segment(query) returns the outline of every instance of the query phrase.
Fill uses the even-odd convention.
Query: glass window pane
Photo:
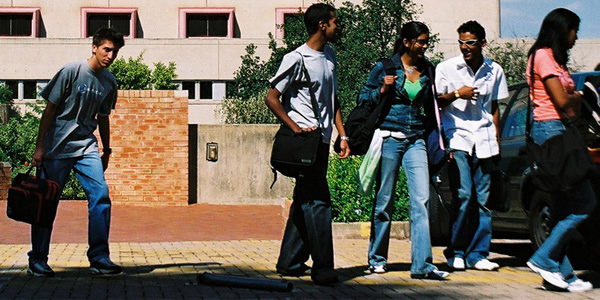
[[[228,22],[229,14],[188,14],[186,22],[186,31],[187,37],[226,37],[228,33]]]
[[[93,36],[97,30],[98,30],[103,27],[108,27],[109,25],[109,16],[105,14],[88,14],[87,36]]]
[[[5,84],[9,87],[12,92],[12,97],[13,99],[17,99],[18,97],[18,81],[14,80],[16,81],[11,80],[7,80],[6,82],[5,80]]]
[[[204,37],[208,36],[208,29],[207,16],[202,14],[188,14],[186,22],[187,22],[186,29],[187,27],[187,37]]]
[[[15,36],[30,36],[32,33],[32,14],[17,14],[13,16],[12,29],[12,35]]]
[[[37,82],[35,81],[24,81],[24,99],[36,99],[37,93]]]
[[[10,36],[11,30],[10,31],[11,23],[11,16],[7,14],[0,14],[0,36]]]
[[[130,36],[130,28],[131,14],[114,14],[110,16],[109,28],[110,27],[111,27],[115,29],[121,33],[126,36]]]
[[[182,90],[187,90],[188,92],[188,99],[196,99],[195,94],[195,81],[183,81],[182,84]]]
[[[212,81],[201,81],[200,84],[200,99],[212,99]]]
[[[227,36],[228,28],[228,16],[226,15],[213,15],[208,17],[209,36],[214,37],[225,37]]]

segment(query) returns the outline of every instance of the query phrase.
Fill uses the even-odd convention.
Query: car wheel
[[[449,234],[449,217],[448,212],[444,206],[443,201],[434,184],[430,184],[429,213],[429,221],[431,242],[433,246],[443,246],[447,245],[448,238]]]
[[[528,228],[533,247],[536,249],[542,244],[549,235],[552,229],[550,218],[549,194],[539,191],[535,191],[532,197],[531,203],[528,216]]]

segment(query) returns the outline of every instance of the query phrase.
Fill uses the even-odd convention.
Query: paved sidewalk
[[[255,207],[201,206],[148,208],[116,206],[113,215],[113,233],[111,237],[111,258],[124,267],[124,274],[108,276],[94,276],[89,274],[89,264],[86,257],[85,203],[61,203],[49,263],[57,273],[55,278],[34,278],[26,275],[27,259],[26,252],[31,248],[27,240],[19,242],[23,235],[28,238],[28,227],[0,216],[0,299],[397,299],[600,299],[600,289],[578,294],[545,291],[541,289],[541,278],[523,266],[531,252],[528,241],[493,240],[491,259],[503,266],[498,272],[467,271],[453,273],[448,281],[440,282],[410,279],[410,242],[406,240],[392,240],[390,244],[390,256],[389,273],[381,274],[367,274],[366,255],[368,241],[364,239],[335,239],[336,267],[340,275],[341,283],[331,287],[313,285],[309,276],[285,278],[295,285],[291,292],[279,292],[240,288],[211,286],[197,283],[196,276],[205,272],[280,280],[274,269],[280,243],[282,220],[280,207]],[[579,272],[581,277],[600,287],[600,273],[592,271]],[[434,251],[434,262],[442,269],[447,270],[442,258],[442,248],[436,247]]]

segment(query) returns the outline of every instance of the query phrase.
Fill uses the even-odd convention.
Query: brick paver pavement
[[[490,258],[503,266],[498,272],[486,272],[471,270],[453,273],[448,281],[440,282],[410,279],[410,242],[406,240],[392,240],[390,244],[390,257],[389,272],[385,274],[367,274],[366,251],[369,241],[362,239],[335,239],[336,265],[342,282],[332,287],[315,286],[308,276],[287,278],[295,287],[290,293],[197,284],[196,277],[204,272],[281,280],[280,276],[274,272],[280,241],[281,228],[268,224],[261,226],[251,222],[244,225],[262,228],[262,234],[255,228],[246,228],[250,235],[277,235],[277,238],[244,238],[227,240],[214,238],[230,234],[243,236],[232,222],[245,222],[243,210],[227,217],[215,216],[210,227],[186,227],[182,231],[199,231],[214,230],[213,240],[195,241],[176,240],[152,242],[115,240],[111,235],[111,258],[124,267],[124,274],[108,276],[93,276],[88,273],[89,264],[85,255],[87,248],[85,241],[53,241],[49,263],[57,273],[55,278],[34,278],[26,275],[27,252],[30,247],[28,243],[7,243],[6,234],[27,235],[17,222],[0,220],[1,239],[0,250],[0,299],[461,299],[600,299],[600,289],[578,294],[545,291],[541,289],[541,279],[524,266],[529,244],[525,242],[494,240]],[[113,220],[113,225],[117,224],[138,230],[138,234],[151,235],[142,228],[151,228],[159,241],[161,226],[135,227],[138,217],[128,222]],[[149,212],[137,207],[115,207],[115,215],[134,217],[136,212]],[[600,273],[592,271],[579,272],[581,277],[600,287]],[[434,247],[434,262],[444,269],[441,247]],[[281,226],[281,219],[268,221],[267,217],[253,216],[267,222],[274,222]],[[162,216],[169,215],[170,210],[179,208],[162,208]],[[57,227],[64,226],[66,219],[57,220]],[[222,207],[223,211],[233,212],[238,209]],[[159,216],[155,216],[156,222],[166,222]],[[185,212],[201,214],[193,209]],[[65,205],[62,214],[69,214]],[[214,211],[220,208],[205,206]],[[161,224],[168,231],[169,224]],[[277,209],[273,208],[273,220]],[[196,220],[200,224],[206,221]]]

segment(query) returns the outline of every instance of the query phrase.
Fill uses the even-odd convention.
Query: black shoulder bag
[[[530,167],[533,183],[542,190],[549,192],[570,189],[576,184],[587,178],[589,173],[595,170],[595,166],[586,144],[575,126],[572,125],[568,117],[564,123],[566,128],[562,133],[552,137],[547,140],[541,145],[536,144],[531,137],[531,128],[533,120],[531,120],[531,98],[528,104],[526,119],[526,149],[529,156],[533,162]],[[535,51],[532,55],[530,71],[531,77],[531,81],[530,88],[533,95],[533,90],[535,78],[533,66],[534,65]]]
[[[274,175],[273,185],[277,179],[277,171],[285,176],[297,178],[298,177],[303,177],[306,172],[312,167],[317,159],[317,156],[322,139],[322,130],[320,126],[314,130],[309,132],[303,132],[299,134],[294,133],[293,130],[282,124],[275,135],[270,161]],[[310,76],[304,64],[304,57],[299,53],[302,58],[302,70],[308,82],[308,87],[310,94],[313,113],[319,125],[320,123],[320,118],[317,110],[318,106],[311,84]]]

